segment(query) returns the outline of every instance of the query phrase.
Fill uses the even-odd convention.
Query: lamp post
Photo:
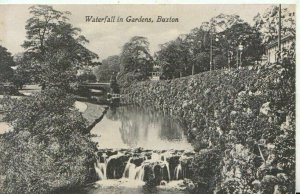
[[[210,72],[212,70],[212,65],[214,65],[213,62],[213,35],[215,34],[211,34],[210,45]],[[216,35],[215,42],[218,42],[219,40],[219,39]],[[213,68],[214,70],[215,68],[216,67]]]
[[[277,63],[279,63],[281,59],[281,54],[282,50],[281,45],[281,29],[282,27],[281,24],[282,26],[281,21],[281,4],[279,4],[278,19],[278,50],[277,59]]]
[[[192,49],[190,47],[189,52],[192,57],[193,57],[192,64],[192,75],[194,75],[195,63],[194,65],[195,62],[194,57],[194,53]]]
[[[236,49],[236,55],[237,53],[236,58],[236,63],[238,69],[239,66],[239,51],[237,46]]]
[[[238,47],[238,49],[240,52],[240,66],[242,66],[242,54],[243,48],[244,48],[242,44],[241,43]]]
[[[230,69],[231,68],[230,65],[233,53],[233,52],[229,50],[229,47],[228,50],[228,68]]]
[[[210,43],[210,72],[212,69],[212,36],[211,34]]]

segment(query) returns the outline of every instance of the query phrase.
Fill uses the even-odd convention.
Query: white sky
[[[99,55],[101,60],[111,55],[119,54],[122,46],[132,37],[137,35],[147,37],[150,43],[150,49],[152,53],[159,49],[159,45],[174,39],[181,34],[187,33],[192,29],[200,26],[202,22],[207,21],[211,18],[221,13],[228,14],[237,14],[247,22],[251,23],[253,18],[258,12],[262,12],[271,5],[263,4],[257,5],[242,4],[228,5],[210,5],[206,4],[186,5],[167,5],[53,5],[54,9],[71,12],[70,21],[74,26],[82,29],[82,33],[90,42],[87,46],[88,48]],[[7,48],[13,54],[24,51],[21,45],[25,39],[25,26],[26,20],[30,17],[28,9],[31,5],[0,5],[0,44]],[[85,22],[85,15],[104,17],[107,16],[118,16],[125,17],[129,16],[138,17],[142,16],[155,18],[160,15],[167,17],[179,17],[179,23],[99,23],[89,23]]]

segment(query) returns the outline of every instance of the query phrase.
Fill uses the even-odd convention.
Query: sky
[[[74,27],[78,27],[82,30],[81,34],[85,36],[90,42],[85,46],[92,51],[98,54],[101,60],[109,56],[119,54],[123,45],[133,36],[142,36],[147,37],[150,43],[150,50],[152,54],[159,49],[159,45],[167,42],[173,40],[181,34],[189,33],[191,29],[200,26],[202,22],[209,21],[209,19],[222,13],[227,14],[238,14],[242,19],[251,24],[253,18],[258,12],[262,13],[271,5],[263,4],[238,4],[232,5],[226,4],[217,4],[211,5],[207,4],[185,5],[116,5],[62,5],[53,5],[53,8],[62,11],[71,11],[70,22]],[[28,8],[32,5],[0,5],[0,45],[4,46],[13,54],[24,51],[21,45],[26,38],[26,34],[25,27],[26,21],[30,16]],[[119,16],[125,18],[129,16],[136,17],[150,17],[156,20],[157,16],[179,18],[179,23],[134,23],[128,22],[116,23],[106,23],[100,22],[96,23],[86,22],[86,16],[102,17]]]

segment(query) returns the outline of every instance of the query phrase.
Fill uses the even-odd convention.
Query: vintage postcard
[[[21,4],[0,4],[0,194],[146,194],[150,193],[169,194],[234,194],[291,194],[296,192],[296,14],[296,2],[275,2],[246,4],[239,2],[232,4],[160,3],[146,4],[98,4],[63,4],[39,3]]]

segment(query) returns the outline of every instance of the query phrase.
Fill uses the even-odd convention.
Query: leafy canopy
[[[68,21],[68,17],[71,13],[54,10],[52,6],[44,5],[30,6],[30,12],[32,16],[27,21],[26,28],[27,40],[25,40],[22,46],[26,49],[24,56],[24,65],[29,63],[32,68],[28,68],[33,76],[35,82],[42,84],[44,87],[54,84],[51,82],[75,82],[74,78],[78,69],[85,65],[98,65],[95,61],[98,57],[97,55],[89,50],[84,46],[89,41],[82,35],[80,35],[80,29],[72,26]],[[57,72],[64,72],[63,80],[56,79],[52,81],[53,75],[48,76],[50,71]]]

